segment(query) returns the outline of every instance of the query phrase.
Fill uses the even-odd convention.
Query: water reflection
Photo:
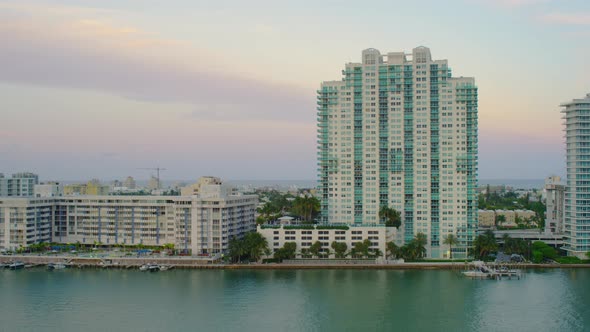
[[[40,270],[0,271],[0,330],[46,330],[77,331],[132,330],[153,331],[166,330],[315,331],[366,331],[381,330],[412,331],[438,330],[445,331],[582,331],[590,321],[589,270],[541,270],[528,272],[523,280],[466,280],[456,271],[299,270],[253,270],[197,271],[175,270],[158,273],[146,273],[128,270],[74,270],[51,272]]]

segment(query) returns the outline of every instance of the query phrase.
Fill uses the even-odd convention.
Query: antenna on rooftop
[[[154,168],[139,168],[137,169],[148,170],[155,170],[156,172],[157,188],[158,190],[161,189],[160,175],[160,171],[162,171],[166,170],[166,168],[156,167]]]

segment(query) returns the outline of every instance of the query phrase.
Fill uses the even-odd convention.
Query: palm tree
[[[401,252],[400,247],[398,247],[393,241],[386,243],[387,258],[393,257],[393,258],[397,259],[401,256]]]
[[[244,237],[243,243],[244,249],[245,254],[249,257],[250,260],[257,261],[266,253],[269,252],[268,243],[265,237],[261,234],[257,232],[250,232],[252,233],[247,233]]]
[[[335,257],[336,258],[344,258],[346,254],[347,246],[347,244],[334,241],[331,245],[332,249],[334,249]]]
[[[320,208],[320,202],[316,197],[308,195],[303,196],[297,196],[293,202],[292,209],[294,213],[302,217],[304,221],[308,222],[312,221],[314,216],[319,212]]]
[[[513,252],[513,244],[511,240],[512,240],[509,234],[505,233],[504,233],[502,237],[504,254],[505,253],[508,254],[512,254]]]
[[[483,234],[478,236],[473,243],[474,247],[474,254],[477,258],[481,259],[486,257],[492,252],[496,251],[498,247],[493,231],[488,230]]]
[[[240,240],[234,237],[232,237],[229,242],[228,246],[228,250],[231,261],[240,263],[242,257],[245,253],[244,243]]]
[[[425,246],[427,245],[427,238],[425,234],[420,232],[418,233],[417,233],[414,240],[416,245],[415,244],[417,255],[418,253],[417,257],[420,258],[424,257],[426,254],[426,250]]]
[[[351,255],[354,257],[359,258],[365,258],[369,256],[370,254],[370,247],[372,244],[370,240],[366,239],[361,242],[356,242],[354,246],[351,251]]]
[[[382,205],[379,211],[379,218],[384,222],[386,226],[391,227],[395,227],[399,229],[401,225],[401,213],[393,208],[388,207],[387,205]]]
[[[496,226],[498,226],[504,223],[505,221],[506,223],[506,219],[505,215],[497,215],[496,218]]]
[[[372,257],[377,258],[383,256],[383,254],[380,249],[377,248],[377,249],[372,250],[371,255]]]
[[[452,246],[458,244],[458,240],[456,236],[453,234],[449,234],[444,238],[443,243],[449,245],[449,258],[452,259]]]
[[[314,256],[319,258],[321,249],[322,249],[322,243],[319,241],[315,241],[309,248],[309,252],[314,258]]]

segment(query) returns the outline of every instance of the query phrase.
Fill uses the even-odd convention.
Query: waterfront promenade
[[[42,266],[51,263],[70,263],[72,267],[87,268],[139,268],[142,264],[153,263],[181,269],[256,269],[260,270],[271,269],[349,269],[398,270],[433,269],[452,270],[468,268],[469,263],[463,262],[419,262],[397,263],[369,263],[352,260],[344,260],[319,262],[315,259],[312,263],[304,260],[285,263],[276,263],[262,264],[258,263],[230,264],[222,264],[194,257],[155,257],[151,256],[141,257],[103,257],[49,256],[15,255],[0,255],[0,263],[19,261],[29,265]],[[590,264],[544,264],[520,263],[513,266],[524,269],[551,268],[590,268]]]

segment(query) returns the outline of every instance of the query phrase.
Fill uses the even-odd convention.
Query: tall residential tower
[[[443,237],[448,234],[456,234],[460,241],[453,256],[464,254],[474,238],[477,222],[476,178],[477,174],[477,89],[472,78],[453,78],[446,60],[433,60],[427,47],[417,47],[409,54],[398,52],[382,55],[376,48],[362,51],[362,63],[346,63],[342,80],[323,82],[318,93],[318,159],[321,200],[321,221],[327,223],[380,224],[379,207],[386,205],[400,211],[402,216],[401,241],[408,242],[419,232],[426,234],[428,239],[427,249],[430,257],[448,257],[448,247],[443,245]]]
[[[590,251],[590,92],[584,99],[575,99],[570,102],[562,104],[565,123],[565,128],[567,152],[567,180],[565,192],[564,223],[564,249],[568,251],[568,255],[577,256],[585,259],[585,254]]]

